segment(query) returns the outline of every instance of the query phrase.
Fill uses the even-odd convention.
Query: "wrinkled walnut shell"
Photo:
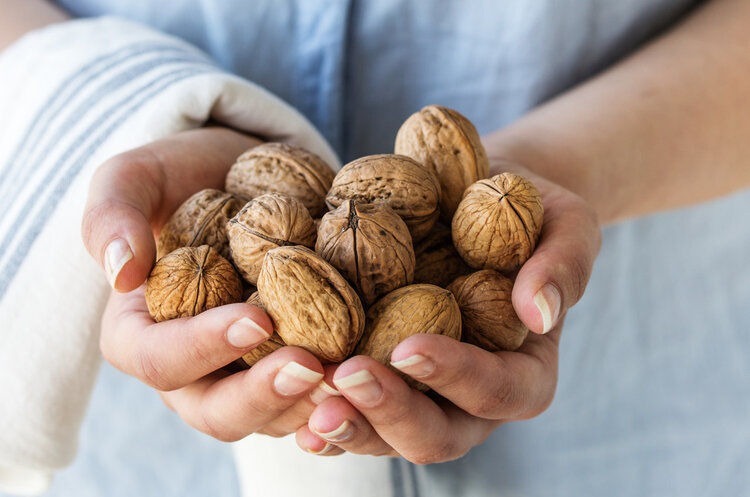
[[[404,221],[408,227],[413,240],[417,241],[425,236],[435,223],[439,214],[440,185],[434,173],[408,157],[389,154],[383,154],[363,157],[349,163],[336,175],[326,200],[331,209],[338,207],[347,200],[352,199],[367,203],[383,202],[393,209]]]
[[[396,346],[408,337],[418,333],[441,334],[459,340],[461,336],[461,314],[455,299],[451,292],[433,285],[418,284],[402,287],[388,294],[373,305],[367,313],[367,322],[364,333],[354,353],[369,356],[386,365],[390,365],[391,355]],[[423,391],[429,388],[425,385],[418,382],[392,368],[402,376],[409,385]]]
[[[315,223],[301,202],[284,194],[273,193],[259,196],[246,204],[229,222],[227,230],[232,260],[246,281],[256,284],[265,253],[269,250],[280,246],[301,245],[311,248],[315,245],[316,234]]]
[[[445,288],[449,284],[457,277],[472,272],[461,258],[453,245],[451,230],[441,224],[436,224],[432,231],[414,247],[416,262],[414,276],[414,282],[431,284]]]
[[[466,263],[473,268],[495,269],[499,271],[510,272],[517,270],[533,253],[541,231],[543,219],[543,207],[539,192],[531,182],[520,176],[510,173],[503,173],[488,179],[479,181],[468,188],[454,216],[452,223],[452,234],[455,247]]]
[[[355,291],[333,266],[309,249],[299,246],[274,248],[266,254],[258,280],[258,290],[278,333],[286,344],[305,348],[324,362],[341,362],[350,355],[361,335],[364,327],[364,313],[361,302]]]
[[[158,322],[176,318],[194,316],[210,308],[241,301],[243,290],[241,280],[230,262],[222,257],[216,250],[206,244],[198,247],[187,247],[179,248],[163,257],[156,263],[146,283],[146,300],[149,311],[153,319]]]
[[[242,202],[232,195],[215,189],[204,189],[189,197],[173,214],[161,230],[157,243],[157,260],[176,249],[182,247],[192,247],[206,244],[211,246],[219,252],[224,258],[229,258],[229,251],[226,230],[226,222],[242,207]]]
[[[409,231],[402,219],[385,204],[362,204],[350,199],[323,217],[318,233],[316,251],[325,259],[340,271],[358,291],[365,305],[369,305],[383,295],[412,281],[415,261]]]
[[[517,315],[511,300],[513,281],[493,270],[482,270],[466,276],[459,277],[448,288],[454,295],[461,310],[463,329],[462,340],[492,352],[503,350],[512,351],[521,346],[529,331]]]
[[[267,143],[251,149],[242,154],[231,168],[226,178],[225,190],[247,201],[264,194],[274,192],[283,193],[295,198],[304,204],[312,216],[316,216],[325,210],[325,196],[331,185],[335,173],[325,161],[316,155],[302,148],[280,143]]]
[[[440,210],[442,219],[449,224],[467,186],[481,179],[487,178],[489,171],[489,163],[486,152],[475,127],[468,119],[455,110],[435,105],[430,105],[411,115],[402,125],[397,134],[395,144],[395,153],[412,157],[418,162],[434,170],[439,180],[441,188]]]

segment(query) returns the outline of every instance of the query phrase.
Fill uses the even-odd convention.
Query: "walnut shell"
[[[214,249],[208,245],[202,245],[198,247],[183,247],[177,249],[158,260],[152,270],[146,284],[145,296],[149,312],[154,320],[158,322],[176,318],[194,316],[210,308],[242,301],[242,281],[230,262],[224,258]]]
[[[272,193],[259,196],[249,202],[229,221],[227,230],[232,260],[246,281],[255,284],[266,252],[279,246],[302,245],[310,248],[314,248],[316,236],[315,223],[302,203],[295,199],[284,194]]]
[[[351,354],[362,333],[364,326],[364,313],[361,302],[355,291],[338,272],[335,268],[311,250],[300,246],[274,248],[266,253],[258,280],[258,289],[267,312],[274,322],[277,332],[286,344],[303,347],[315,355],[323,362],[341,362]]]
[[[431,284],[445,288],[449,284],[457,277],[472,271],[461,258],[453,245],[451,230],[438,222],[429,234],[414,247],[416,262],[414,274],[414,282]]]
[[[412,159],[404,156],[388,154],[383,154],[363,157],[351,162],[342,168],[335,178],[326,200],[331,209],[338,207],[346,200],[352,199],[367,203],[385,202],[402,218],[408,227],[414,241],[423,238],[433,226],[439,214],[440,185],[435,175]]]
[[[489,174],[489,163],[487,155],[476,128],[469,120],[457,111],[437,105],[430,105],[411,115],[402,125],[398,131],[395,142],[395,153],[412,157],[418,162],[434,170],[439,180],[441,188],[440,210],[442,219],[449,224],[467,186],[481,179],[485,179]]]
[[[355,351],[356,354],[367,355],[384,364],[390,366],[391,355],[396,346],[405,339],[417,333],[440,334],[459,340],[461,336],[461,314],[455,299],[451,292],[433,285],[423,284],[416,284],[400,288],[386,295],[368,310],[365,331]],[[425,391],[429,388],[399,372],[394,368],[412,387]]]
[[[529,331],[517,315],[513,306],[511,298],[513,284],[512,280],[493,270],[483,270],[457,278],[448,288],[454,295],[461,310],[463,329],[462,340],[492,352],[503,350],[514,350],[521,346]]]
[[[468,188],[454,216],[452,223],[452,233],[454,244],[462,258],[473,268],[495,269],[499,271],[512,272],[519,268],[533,253],[541,231],[543,219],[543,208],[540,195],[533,183],[518,175],[510,173],[503,173],[488,179],[479,181]]]
[[[204,189],[189,197],[173,214],[161,230],[157,243],[157,260],[178,248],[198,246],[206,244],[212,246],[225,258],[229,258],[229,251],[226,230],[226,222],[242,207],[242,202],[232,195],[215,189]]]
[[[236,361],[236,365],[242,369],[246,369],[252,366],[260,360],[285,345],[282,338],[278,334],[274,332],[272,336],[266,341],[260,344]],[[265,307],[260,296],[259,292],[255,291],[247,300],[246,303],[257,306],[265,311]]]
[[[301,201],[313,217],[325,211],[325,196],[331,185],[335,173],[324,160],[303,148],[281,143],[267,143],[243,152],[231,168],[226,178],[225,190],[247,201],[264,194],[275,192],[284,193]]]
[[[414,274],[415,257],[408,228],[401,218],[385,204],[362,204],[350,199],[323,217],[318,233],[316,251],[325,259],[340,271],[358,291],[366,306],[374,302],[381,296],[412,281]]]

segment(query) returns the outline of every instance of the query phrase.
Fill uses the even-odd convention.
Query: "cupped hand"
[[[204,128],[181,133],[116,156],[100,166],[93,178],[83,219],[82,233],[87,249],[105,271],[114,289],[103,316],[100,344],[104,357],[117,368],[159,390],[165,402],[190,425],[221,440],[236,440],[256,431],[280,437],[305,424],[314,405],[308,396],[323,376],[323,367],[315,357],[302,349],[285,347],[257,363],[252,369],[231,374],[221,369],[271,336],[273,326],[267,315],[257,307],[246,304],[233,304],[212,309],[193,317],[154,323],[148,312],[144,296],[144,284],[155,259],[154,237],[178,206],[192,194],[204,188],[223,188],[225,175],[236,157],[260,141],[225,128]]]
[[[438,335],[414,335],[397,346],[390,358],[394,367],[432,388],[432,393],[425,394],[410,388],[389,368],[367,357],[358,356],[343,362],[327,380],[340,394],[321,399],[309,419],[296,433],[298,446],[310,452],[333,455],[346,451],[374,455],[398,455],[418,464],[436,463],[458,458],[483,441],[503,422],[532,418],[543,412],[552,402],[557,382],[558,348],[565,312],[582,297],[600,245],[600,231],[594,212],[580,197],[516,165],[505,163],[495,168],[522,174],[534,182],[542,194],[545,216],[540,241],[534,253],[517,274],[512,297],[516,312],[532,332],[518,350],[493,353]]]

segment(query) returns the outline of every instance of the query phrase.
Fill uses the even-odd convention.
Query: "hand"
[[[143,286],[155,259],[154,236],[176,208],[190,195],[203,188],[223,188],[226,172],[239,154],[260,142],[230,130],[221,128],[204,128],[181,133],[114,157],[99,168],[93,178],[83,220],[83,238],[89,252],[104,268],[114,289],[103,317],[100,345],[104,357],[116,367],[160,391],[165,403],[176,411],[188,424],[220,440],[236,440],[256,431],[278,436],[292,432],[305,423],[314,406],[307,395],[322,379],[323,368],[316,358],[302,349],[286,347],[263,359],[251,369],[230,375],[220,369],[269,337],[272,330],[271,320],[259,308],[246,304],[233,304],[212,309],[194,317],[155,323],[147,311]]]
[[[343,362],[327,380],[337,387],[342,396],[331,396],[321,402],[311,415],[308,424],[297,431],[297,445],[310,452],[333,455],[346,451],[374,455],[399,455],[417,464],[437,463],[458,458],[486,439],[503,422],[530,418],[542,413],[552,402],[557,380],[558,347],[565,311],[581,298],[600,245],[600,233],[594,213],[581,198],[558,186],[515,165],[503,164],[502,170],[513,170],[532,180],[542,192],[545,216],[540,242],[533,255],[518,272],[512,296],[514,306],[519,316],[532,331],[521,348],[512,352],[491,353],[443,336],[415,335],[398,345],[391,356],[392,364],[434,390],[427,395],[409,388],[393,371],[368,357],[358,356]]]

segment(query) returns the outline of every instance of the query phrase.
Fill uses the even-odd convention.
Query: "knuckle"
[[[108,214],[112,212],[116,204],[114,200],[110,198],[106,198],[93,205],[87,207],[85,214],[82,218],[81,233],[83,239],[93,255],[96,250],[95,244],[97,240],[98,228],[103,219],[108,219]]]
[[[185,348],[187,362],[196,369],[205,370],[207,371],[221,366],[215,364],[218,354],[212,354],[206,350],[206,345],[196,333],[189,333],[186,338],[187,342]]]
[[[401,424],[407,422],[413,414],[413,410],[409,408],[411,407],[406,402],[402,403],[394,403],[394,405],[389,411],[384,418],[389,425],[396,426]]]
[[[583,257],[574,257],[569,266],[570,296],[574,300],[569,304],[571,305],[579,300],[583,295],[588,281],[589,273],[589,268],[587,263]]]
[[[240,434],[229,429],[221,422],[212,415],[204,412],[201,418],[201,422],[198,428],[200,431],[213,438],[223,442],[235,442],[245,437]]]
[[[474,416],[485,419],[494,419],[498,417],[499,407],[503,404],[498,397],[488,396],[477,400],[471,409],[471,412]]]
[[[171,391],[180,387],[169,379],[163,367],[149,354],[145,352],[139,352],[136,357],[135,361],[136,367],[136,376],[153,388],[160,391]]]
[[[520,409],[523,403],[522,395],[517,387],[510,381],[500,381],[495,384],[491,394],[483,398],[475,407],[473,411],[476,416],[485,419],[495,419],[506,415],[510,412],[515,412]]]
[[[444,440],[416,451],[405,456],[405,458],[414,464],[419,465],[425,465],[439,463],[449,461],[458,458],[461,454],[457,453],[456,447],[450,442]]]

